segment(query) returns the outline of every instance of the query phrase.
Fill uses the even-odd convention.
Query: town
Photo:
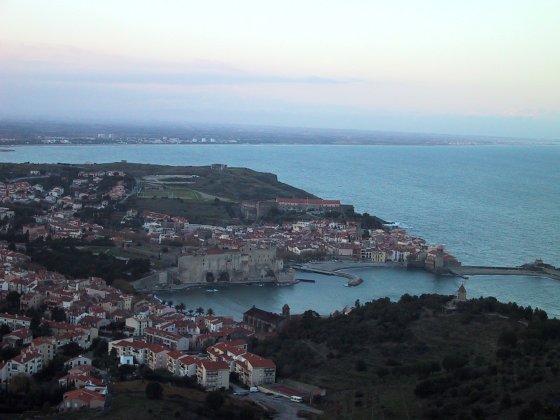
[[[239,205],[239,223],[222,226],[188,222],[190,217],[135,207],[133,198],[151,188],[144,178],[131,176],[124,168],[104,170],[78,168],[68,165],[53,174],[44,169],[32,169],[0,184],[0,220],[3,239],[0,243],[0,326],[1,330],[0,391],[18,401],[21,412],[31,408],[16,397],[33,384],[51,387],[49,393],[38,396],[33,402],[46,412],[82,409],[106,409],[110,406],[111,383],[137,377],[140,368],[157,378],[180,377],[211,393],[236,387],[236,395],[258,390],[294,403],[309,402],[325,390],[277,376],[275,361],[250,352],[255,341],[277,336],[290,321],[301,318],[285,305],[281,315],[257,308],[248,308],[242,319],[236,320],[226,314],[215,314],[211,308],[188,308],[183,304],[172,306],[143,291],[216,283],[269,282],[293,284],[293,265],[310,260],[347,260],[420,268],[436,272],[461,264],[440,246],[429,245],[421,238],[411,237],[404,229],[383,224],[367,214],[357,219],[343,217],[346,207],[337,200],[281,197],[242,201]],[[229,171],[225,164],[209,167],[212,174]],[[184,180],[186,175],[166,176]],[[216,205],[218,196],[207,199]]]

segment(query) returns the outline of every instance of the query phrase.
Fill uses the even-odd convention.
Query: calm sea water
[[[253,305],[276,312],[281,312],[283,304],[288,303],[293,313],[300,313],[311,308],[322,314],[327,315],[335,310],[354,305],[356,299],[360,299],[362,303],[369,300],[385,297],[397,300],[405,293],[416,295],[427,293],[434,293],[448,295],[454,294],[463,281],[469,297],[492,296],[503,302],[517,302],[546,310],[550,316],[560,317],[560,309],[557,298],[560,290],[559,281],[537,277],[515,276],[473,276],[467,280],[437,277],[428,272],[410,271],[388,268],[344,270],[364,278],[364,283],[357,287],[345,287],[347,279],[310,273],[298,273],[297,278],[314,279],[315,283],[302,282],[293,286],[233,286],[217,287],[218,292],[210,292],[203,288],[172,293],[162,293],[157,296],[176,304],[182,302],[190,309],[196,309],[199,305],[206,309],[211,308],[218,314],[232,315],[241,320],[243,313]]]
[[[435,243],[442,243],[465,264],[517,265],[539,258],[556,265],[560,263],[560,146],[396,146],[192,145],[151,145],[119,146],[21,146],[14,151],[0,154],[0,161],[15,162],[71,163],[128,161],[172,165],[204,165],[217,162],[275,173],[280,180],[325,198],[337,199],[382,218],[400,223],[412,233]],[[322,277],[317,284],[300,284],[294,287],[236,287],[215,293],[195,291],[176,296],[192,307],[191,300],[224,313],[237,315],[253,304],[276,311],[286,302],[296,310],[312,308],[326,314],[359,298],[363,300],[384,296],[395,298],[404,293],[453,293],[457,286],[457,280],[432,278],[429,274],[372,269],[361,274],[367,281],[358,288],[340,288],[335,277]],[[560,282],[524,277],[492,277],[471,277],[466,284],[470,296],[493,295],[502,300],[540,307],[560,317],[560,305],[551,297],[560,296]]]

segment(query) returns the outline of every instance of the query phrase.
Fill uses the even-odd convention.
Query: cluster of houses
[[[36,215],[34,223],[23,226],[23,234],[28,234],[31,241],[41,237],[46,238],[49,234],[53,239],[68,238],[79,238],[94,239],[102,236],[103,227],[95,224],[85,223],[73,215],[77,212],[85,208],[102,209],[108,206],[113,201],[117,201],[126,196],[127,192],[123,180],[116,180],[107,187],[102,188],[100,183],[107,177],[113,178],[117,176],[122,177],[126,175],[123,171],[96,171],[94,172],[79,172],[78,177],[72,180],[69,187],[69,191],[65,194],[65,189],[61,186],[56,186],[46,192],[41,184],[31,185],[26,182],[20,182],[13,184],[0,184],[0,197],[4,196],[2,186],[6,187],[6,199],[12,201],[16,198],[27,203],[31,201],[43,202],[49,205],[49,210],[44,214]],[[18,186],[9,188],[5,186]]]
[[[185,238],[185,234],[189,229],[189,222],[185,217],[177,216],[172,216],[162,213],[144,210],[143,217],[144,222],[143,227],[150,241],[151,242],[160,244],[166,241],[183,241]]]
[[[0,181],[0,200],[4,203],[27,203],[33,201],[40,201],[40,197],[43,192],[43,187],[40,185],[36,185],[32,186],[29,182],[21,181],[20,182],[6,183]]]
[[[164,345],[151,342],[146,339],[128,338],[109,342],[109,351],[115,351],[120,363],[126,365],[146,365],[152,369],[165,369],[175,376],[195,378],[198,384],[209,391],[229,388],[230,374],[234,373],[238,375],[239,381],[249,387],[274,383],[276,378],[276,366],[271,359],[264,358],[247,351],[247,341],[243,339],[228,339],[205,348],[206,356],[195,355]]]
[[[0,389],[4,390],[8,389],[13,378],[22,375],[29,376],[40,372],[51,362],[63,346],[72,342],[76,343],[85,350],[90,346],[93,338],[97,337],[97,329],[78,326],[61,322],[45,321],[52,332],[53,336],[42,336],[34,338],[30,328],[32,318],[4,313],[0,317],[0,324],[8,327],[12,331],[2,336],[2,345],[20,349],[20,353],[8,360],[0,362]],[[106,385],[96,374],[97,369],[92,366],[92,359],[82,356],[78,356],[65,361],[66,374],[58,379],[59,386],[67,387],[74,386],[77,391],[70,391],[64,394],[63,409],[78,408],[91,405],[75,401],[74,394],[81,389],[87,393],[95,393],[95,400],[104,402],[107,390]]]
[[[121,365],[146,365],[153,370],[164,369],[177,376],[194,377],[201,386],[208,390],[212,390],[229,387],[230,373],[237,373],[241,382],[248,386],[274,383],[276,370],[274,362],[251,353],[247,351],[248,340],[259,333],[253,326],[244,322],[237,322],[230,317],[216,316],[195,316],[192,311],[188,314],[166,305],[140,302],[135,311],[135,315],[125,320],[126,330],[130,337],[110,342],[108,352],[114,351]],[[200,351],[206,351],[207,356],[200,357]]]
[[[0,200],[4,203],[18,203],[22,204],[39,203],[43,202],[51,205],[58,203],[64,194],[64,188],[60,186],[56,186],[48,190],[46,189],[39,183],[32,185],[26,181],[21,181],[17,182],[9,183],[0,182]]]
[[[175,376],[193,377],[203,387],[209,390],[228,388],[231,373],[237,374],[240,381],[248,386],[275,383],[276,369],[273,361],[248,352],[248,340],[263,330],[256,329],[254,323],[238,322],[229,317],[202,315],[202,311],[182,311],[180,307],[166,305],[154,298],[128,295],[108,285],[100,278],[75,279],[70,280],[59,274],[45,271],[38,272],[26,271],[26,276],[5,275],[22,269],[18,265],[28,260],[24,254],[0,249],[0,257],[9,262],[4,265],[13,271],[5,272],[0,284],[3,299],[11,292],[19,292],[21,310],[45,308],[41,322],[50,335],[33,337],[30,317],[6,313],[0,314],[0,325],[10,330],[2,336],[2,345],[19,349],[19,354],[0,363],[0,389],[9,389],[10,381],[18,375],[33,375],[43,370],[67,344],[74,343],[85,351],[91,346],[94,339],[118,330],[123,338],[109,342],[109,354],[118,358],[119,364],[145,365],[154,370],[165,369]],[[100,408],[104,406],[108,386],[97,373],[91,359],[81,356],[66,361],[66,372],[58,380],[60,386],[76,388],[65,392],[59,409],[67,410],[85,407]],[[56,321],[62,311],[65,321]],[[204,351],[208,354],[203,357],[199,354]]]
[[[397,227],[364,230],[359,227],[358,223],[351,221],[334,221],[330,219],[318,219],[311,221],[300,221],[281,224],[266,224],[258,226],[199,226],[191,225],[187,230],[189,235],[196,238],[201,247],[216,247],[223,250],[240,250],[249,244],[258,248],[275,248],[300,256],[320,256],[333,258],[350,259],[375,263],[398,263],[404,266],[417,264],[416,265],[433,271],[436,253],[441,246],[430,245],[423,239],[409,235],[405,229]],[[453,255],[444,253],[445,264],[450,266],[459,264]]]
[[[246,245],[253,245],[259,248],[275,248],[300,256],[325,256],[335,258],[344,258],[379,263],[391,262],[406,265],[411,264],[433,270],[436,247],[427,245],[423,239],[410,236],[404,229],[396,227],[381,229],[362,230],[357,222],[332,220],[324,217],[324,212],[339,210],[342,206],[339,200],[277,198],[272,204],[285,211],[318,212],[315,220],[280,224],[266,224],[258,226],[230,226],[226,227],[190,224],[186,218],[152,211],[144,211],[142,216],[145,239],[153,243],[181,242],[200,247],[215,247],[225,250],[236,250]],[[49,235],[54,238],[85,238],[91,240],[105,235],[102,226],[83,222],[73,214],[86,206],[101,209],[126,196],[127,192],[123,181],[116,178],[125,176],[124,171],[81,171],[71,183],[70,193],[66,195],[62,187],[55,187],[43,194],[43,199],[51,204],[49,213],[35,217],[35,223],[23,227],[24,233],[28,232],[30,240]],[[43,190],[41,185],[32,186],[25,182],[4,185],[6,194]],[[117,243],[126,241],[126,232],[122,231],[113,236]],[[445,263],[451,266],[457,263],[453,256],[444,254]],[[138,216],[134,209],[123,218],[123,223]],[[101,182],[108,178],[115,178],[114,183],[103,183],[105,190],[100,192]],[[0,183],[0,198],[3,187]]]
[[[48,334],[33,338],[31,317],[6,313],[0,314],[0,324],[4,330],[1,345],[17,349],[20,353],[7,360],[0,361],[0,389],[9,389],[11,380],[18,375],[33,375],[41,371],[52,362],[56,355],[66,346],[73,343],[85,351],[92,345],[94,339],[98,337],[101,328],[110,324],[116,319],[123,319],[132,314],[132,295],[126,295],[107,285],[102,279],[96,278],[68,280],[60,274],[46,271],[35,272],[21,268],[21,264],[27,261],[28,257],[17,252],[0,249],[0,258],[3,267],[0,271],[0,296],[5,300],[10,293],[16,292],[19,297],[20,313],[30,309],[45,308],[40,324]],[[82,356],[66,361],[66,374],[58,379],[60,385],[66,387],[71,385],[77,389],[65,393],[61,409],[71,409],[85,407],[102,407],[105,401],[106,385],[96,374],[91,359]],[[55,321],[61,316],[66,321]]]

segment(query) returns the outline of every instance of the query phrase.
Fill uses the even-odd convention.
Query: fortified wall
[[[246,246],[237,251],[209,250],[203,255],[187,255],[179,257],[178,264],[177,278],[181,284],[186,284],[228,282],[234,283],[251,282],[293,282],[293,271],[284,268],[283,260],[277,257],[276,248],[262,249]]]

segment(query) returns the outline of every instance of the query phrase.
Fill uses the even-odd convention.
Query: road
[[[274,419],[277,420],[292,420],[298,418],[297,413],[299,411],[308,411],[320,415],[322,411],[313,408],[305,404],[291,401],[287,398],[283,397],[276,397],[259,392],[256,392],[241,396],[232,395],[233,398],[242,399],[248,399],[260,405],[268,408],[275,412]],[[246,391],[246,390],[236,385],[231,384],[231,386],[235,392],[242,391]]]

